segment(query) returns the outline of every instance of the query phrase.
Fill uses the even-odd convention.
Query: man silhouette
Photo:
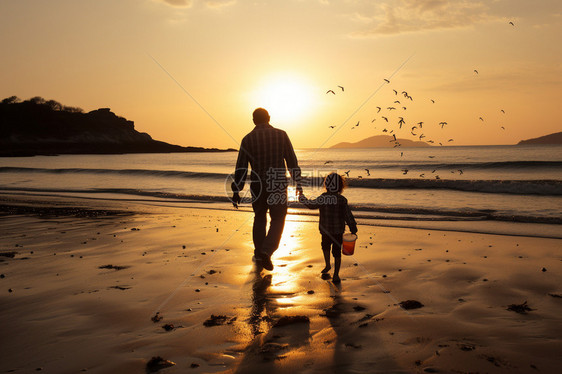
[[[282,235],[287,209],[287,191],[288,181],[286,173],[288,169],[292,179],[296,182],[298,195],[302,194],[301,181],[301,171],[291,142],[285,131],[275,128],[269,124],[270,118],[269,113],[264,108],[257,108],[253,113],[253,121],[256,127],[242,139],[237,161],[234,179],[231,186],[233,193],[233,203],[236,207],[240,200],[239,192],[243,189],[248,171],[248,163],[251,167],[251,182],[250,187],[254,217],[253,229],[254,255],[256,262],[268,270],[273,270],[271,256],[278,247]],[[269,228],[266,232],[268,210],[271,219]]]

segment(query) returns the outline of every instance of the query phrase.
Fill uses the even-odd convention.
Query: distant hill
[[[562,132],[559,132],[535,138],[525,140],[521,140],[518,144],[519,145],[523,145],[544,144],[562,144]]]
[[[391,148],[395,146],[395,141],[393,136],[385,135],[377,135],[362,140],[354,143],[344,142],[339,143],[329,148],[372,148],[376,147]],[[403,147],[427,147],[431,146],[427,143],[422,141],[414,141],[407,139],[396,138],[396,141]]]
[[[226,151],[214,148],[184,147],[155,140],[147,133],[140,133],[134,129],[134,122],[116,115],[108,108],[102,108],[85,113],[79,108],[67,107],[53,100],[48,101],[38,96],[22,102],[17,97],[13,96],[0,101],[0,156],[22,156],[64,154],[111,154],[134,153],[204,152],[213,152]]]

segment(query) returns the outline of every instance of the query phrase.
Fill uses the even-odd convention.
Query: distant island
[[[214,152],[237,151],[233,149],[225,149],[194,147],[184,147],[155,140],[148,134],[139,132],[134,129],[134,122],[116,115],[108,108],[102,108],[85,113],[81,108],[70,107],[53,100],[46,100],[40,97],[35,97],[22,102],[16,95],[0,101],[0,157],[11,156],[55,155],[64,154],[113,154],[136,153],[207,152]]]
[[[393,148],[397,141],[401,147],[431,147],[428,143],[421,141],[413,141],[408,139],[396,138],[396,141],[393,136],[385,135],[377,135],[362,140],[354,143],[344,142],[339,143],[329,148],[375,148],[373,147],[382,148]]]
[[[519,145],[533,145],[538,144],[536,145],[544,144],[542,145],[553,144],[562,144],[562,132],[556,132],[558,133],[554,133],[547,135],[535,138],[525,140],[521,140],[518,144]]]

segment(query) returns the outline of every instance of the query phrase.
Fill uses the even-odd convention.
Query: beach
[[[2,193],[0,204],[0,325],[2,330],[0,372],[101,373],[147,372],[176,373],[183,372],[270,373],[425,373],[557,372],[562,362],[558,353],[562,350],[562,268],[561,239],[366,225],[359,220],[359,237],[354,256],[343,256],[340,286],[319,277],[323,264],[316,216],[288,215],[281,244],[273,257],[274,271],[258,270],[252,262],[251,211],[189,204],[173,204]]]

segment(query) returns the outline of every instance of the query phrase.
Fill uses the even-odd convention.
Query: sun
[[[294,74],[277,74],[269,77],[263,81],[252,97],[252,102],[255,107],[264,107],[270,114],[272,123],[282,123],[289,126],[303,119],[312,113],[316,104],[314,99],[315,95],[314,87],[304,78]]]

